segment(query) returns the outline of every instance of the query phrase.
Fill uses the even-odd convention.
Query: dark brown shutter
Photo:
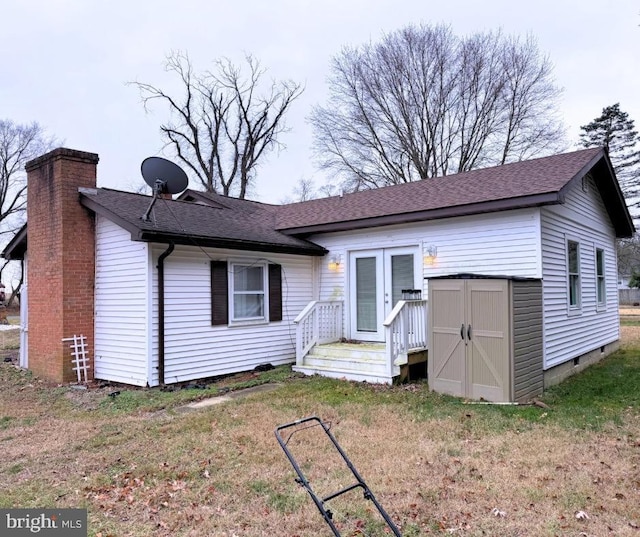
[[[226,261],[211,261],[211,290],[212,312],[212,325],[224,325],[228,324],[228,267]]]
[[[275,264],[269,264],[269,321],[273,322],[282,320],[282,286],[281,265]]]

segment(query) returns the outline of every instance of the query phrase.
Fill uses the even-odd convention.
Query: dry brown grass
[[[624,326],[624,324],[621,328],[621,336],[622,346],[626,348],[640,348],[640,325],[636,325]]]
[[[277,425],[314,414],[332,422],[332,430],[383,506],[402,527],[403,535],[588,536],[640,536],[640,418],[636,409],[628,409],[616,424],[608,423],[596,431],[568,428],[549,421],[548,411],[535,409],[535,418],[506,417],[496,409],[459,405],[438,399],[434,411],[416,412],[412,402],[424,387],[372,389],[313,379],[294,380],[277,390],[197,411],[120,412],[104,390],[79,392],[47,386],[8,364],[0,366],[0,507],[88,507],[92,536],[206,536],[237,537],[278,536],[317,537],[331,534],[307,495],[293,480],[294,474],[272,432]],[[320,492],[327,492],[348,484],[345,472],[317,429],[294,434],[289,445]],[[355,494],[332,502],[339,523],[347,512],[354,522],[342,525],[343,535],[389,535],[372,531],[370,507]],[[581,510],[589,519],[575,518]]]

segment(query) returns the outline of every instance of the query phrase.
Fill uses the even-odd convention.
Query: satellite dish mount
[[[148,222],[151,211],[157,199],[163,194],[176,194],[185,190],[188,185],[188,179],[185,172],[179,166],[172,162],[160,157],[148,157],[141,163],[141,173],[147,185],[151,187],[153,191],[153,198],[149,207],[142,217],[143,221]]]

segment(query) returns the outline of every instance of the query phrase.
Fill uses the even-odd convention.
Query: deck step
[[[305,357],[303,365],[311,367],[320,367],[324,369],[335,368],[343,370],[370,372],[376,374],[386,374],[386,364],[381,360],[371,360],[364,358],[340,357],[335,357],[319,356],[311,354]]]
[[[335,358],[339,359],[346,358],[354,360],[373,361],[384,361],[386,349],[384,345],[378,344],[329,344],[325,345],[317,345],[311,350],[310,354],[319,357]]]
[[[335,367],[313,366],[301,365],[303,366],[294,365],[292,370],[308,375],[320,375],[325,377],[380,384],[391,384],[393,379],[385,375],[378,374],[350,369],[343,369]]]
[[[348,380],[363,381],[374,383],[391,383],[392,379],[388,376],[385,360],[385,346],[381,344],[352,344],[336,343],[315,346],[304,359],[304,364],[294,367],[294,370],[310,375],[317,374],[334,378],[344,378]]]

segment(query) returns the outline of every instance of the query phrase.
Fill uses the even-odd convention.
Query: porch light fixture
[[[341,264],[341,258],[340,254],[333,254],[329,259],[328,265],[328,269],[332,271],[337,271],[339,268]]]
[[[437,255],[437,246],[433,245],[426,245],[424,251],[424,263],[427,265],[434,265]]]

